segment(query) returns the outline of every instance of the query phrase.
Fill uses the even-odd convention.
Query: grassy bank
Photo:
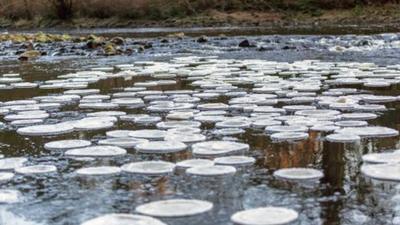
[[[228,25],[247,26],[269,26],[324,25],[363,24],[400,26],[398,13],[400,9],[400,3],[396,0],[277,0],[111,0],[87,0],[83,1],[75,0],[2,0],[0,4],[0,27],[7,28],[41,28],[54,27],[77,28],[110,27],[133,27],[183,26],[187,27],[196,26],[224,26]]]

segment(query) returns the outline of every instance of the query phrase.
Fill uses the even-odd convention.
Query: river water
[[[379,138],[371,137],[352,143],[336,143],[327,141],[323,132],[309,131],[307,140],[278,142],[274,141],[261,129],[247,128],[243,134],[228,136],[214,135],[215,125],[202,123],[201,132],[210,140],[231,140],[249,144],[250,149],[243,154],[256,158],[254,165],[239,169],[234,176],[196,180],[182,174],[154,177],[121,175],[91,178],[83,178],[76,175],[75,170],[84,167],[105,165],[120,166],[129,162],[159,159],[175,163],[186,159],[195,158],[189,149],[185,152],[169,154],[141,154],[130,148],[124,157],[109,157],[85,161],[77,160],[67,156],[61,151],[50,151],[43,148],[44,144],[50,141],[68,139],[82,139],[94,142],[104,139],[106,131],[120,129],[134,130],[146,128],[158,129],[155,124],[141,125],[119,119],[112,128],[90,131],[75,131],[68,134],[30,137],[16,133],[17,128],[2,118],[6,127],[0,133],[0,153],[7,157],[28,157],[28,165],[45,164],[56,165],[58,172],[52,174],[29,176],[18,174],[10,181],[1,184],[1,189],[13,189],[22,192],[22,202],[0,205],[0,224],[38,224],[73,225],[106,213],[135,213],[135,206],[160,199],[187,198],[207,200],[214,203],[214,209],[209,213],[187,218],[160,219],[170,225],[231,224],[229,217],[239,210],[265,206],[279,206],[294,209],[299,213],[299,219],[293,224],[391,224],[397,220],[399,202],[392,198],[398,193],[397,183],[370,179],[361,174],[362,154],[389,151],[399,148],[399,136]],[[137,73],[145,68],[140,62],[146,61],[160,65],[152,72],[156,74],[173,75],[162,78],[149,74],[138,76],[108,77],[89,84],[87,88],[98,89],[105,95],[122,92],[140,82],[167,80],[175,80],[173,84],[148,86],[147,90],[191,90],[198,93],[207,90],[215,93],[215,89],[193,86],[192,82],[203,78],[190,79],[186,76],[177,76],[179,71],[162,68],[177,64],[176,58],[186,57],[183,66],[187,71],[202,65],[199,61],[209,62],[215,70],[215,65],[221,65],[220,74],[231,73],[238,75],[264,73],[266,68],[257,69],[257,65],[269,65],[277,71],[271,75],[287,80],[300,77],[304,82],[304,68],[314,74],[324,74],[318,90],[312,92],[317,96],[333,88],[357,88],[358,93],[399,97],[399,84],[395,83],[387,87],[367,87],[362,84],[336,84],[325,81],[338,79],[324,73],[335,71],[338,67],[356,69],[368,63],[370,71],[385,70],[389,73],[399,73],[393,80],[400,79],[400,34],[352,35],[282,35],[210,37],[207,43],[198,43],[196,37],[186,37],[181,40],[172,38],[166,43],[159,38],[134,38],[129,34],[125,34],[130,40],[125,44],[134,46],[133,41],[151,41],[153,47],[141,53],[106,57],[97,54],[96,50],[81,50],[71,43],[45,44],[36,46],[49,54],[34,61],[19,62],[15,53],[21,46],[5,42],[1,44],[0,74],[18,73],[23,81],[44,85],[46,81],[60,79],[61,75],[82,71],[100,71],[107,67],[113,69],[104,73],[116,74],[121,72],[115,65],[131,64]],[[276,169],[293,167],[315,168],[323,172],[324,176],[319,182],[299,182],[283,181],[274,177],[273,173]],[[46,111],[51,115],[42,122],[51,124],[84,118],[87,113],[104,110],[81,109],[76,101]],[[0,101],[25,100],[39,96],[60,95],[67,89],[63,88],[44,89],[37,88],[15,88],[0,90]],[[368,125],[385,126],[396,130],[400,129],[399,104],[395,102],[379,103],[388,109],[383,112],[374,112],[380,117],[368,121]],[[147,114],[161,117],[165,122],[167,113],[150,112],[146,107],[137,109],[120,107],[116,109],[131,114]],[[229,101],[232,97],[221,95],[217,98],[203,99],[199,103],[222,103],[232,105]],[[249,94],[253,93],[254,84],[236,82],[231,85]],[[229,117],[251,117],[251,112],[231,109],[227,110]],[[237,45],[246,38],[256,47],[242,48]],[[299,104],[323,108],[316,99]],[[292,71],[291,76],[278,76],[281,71]],[[282,101],[273,107],[280,108],[288,104]],[[292,67],[293,63],[302,65],[301,71]],[[353,77],[355,72],[342,73]],[[266,82],[264,88],[272,84]],[[145,101],[147,107],[151,104]]]

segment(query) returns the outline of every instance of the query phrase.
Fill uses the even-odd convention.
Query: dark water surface
[[[397,24],[390,24],[388,23],[383,26],[381,25],[370,25],[366,26],[363,24],[343,24],[342,26],[334,25],[331,26],[327,25],[301,25],[301,24],[285,26],[276,25],[266,26],[231,26],[209,27],[155,27],[109,28],[79,28],[71,29],[49,28],[28,30],[24,29],[5,29],[0,31],[6,31],[14,33],[23,32],[36,32],[40,31],[48,33],[65,33],[79,35],[95,34],[109,36],[114,36],[118,35],[128,37],[128,36],[141,37],[158,37],[164,35],[183,32],[187,35],[192,36],[205,35],[216,36],[222,34],[232,36],[245,35],[249,36],[260,35],[274,35],[278,34],[285,35],[291,35],[295,34],[304,35],[336,35],[357,34],[361,35],[370,34],[397,32],[399,31]]]
[[[45,150],[43,146],[46,142],[71,138],[93,140],[104,139],[106,130],[82,132],[46,137],[29,137],[18,135],[14,129],[9,127],[0,132],[0,153],[6,157],[24,156],[29,158],[29,164],[53,164],[58,168],[58,173],[49,176],[25,177],[19,174],[10,182],[1,184],[1,188],[9,188],[21,191],[25,202],[8,205],[0,205],[0,223],[10,224],[50,224],[61,225],[78,224],[85,220],[107,213],[133,213],[136,206],[154,200],[177,198],[194,198],[208,200],[214,203],[214,209],[209,214],[186,218],[161,220],[171,225],[219,225],[232,224],[229,220],[230,215],[240,210],[269,205],[292,208],[299,212],[300,217],[296,224],[391,224],[400,209],[391,199],[397,192],[396,183],[371,181],[360,174],[361,156],[367,153],[399,149],[399,137],[365,139],[357,143],[333,143],[325,141],[322,133],[310,132],[307,141],[274,143],[262,130],[248,129],[245,134],[232,137],[237,141],[250,144],[250,150],[246,155],[256,157],[256,165],[241,170],[234,176],[221,179],[197,180],[180,175],[153,178],[122,176],[88,179],[78,178],[73,172],[79,168],[100,165],[116,165],[148,159],[160,159],[176,162],[193,157],[190,152],[157,156],[138,154],[131,150],[123,157],[102,159],[88,162],[77,161],[66,157],[62,153]],[[4,57],[0,64],[0,73],[20,73],[24,81],[43,82],[71,72],[87,70],[94,67],[131,63],[144,60],[167,61],[178,56],[203,56],[216,55],[221,59],[258,59],[270,61],[290,62],[311,59],[333,62],[372,62],[378,65],[396,65],[399,61],[398,35],[394,35],[391,40],[378,36],[249,36],[231,37],[227,40],[214,39],[206,44],[197,44],[193,38],[163,44],[154,39],[154,49],[129,56],[102,57],[96,56],[48,56],[32,62],[18,62],[12,54]],[[319,169],[326,175],[319,183],[295,183],[278,180],[271,175],[274,170],[289,167],[309,167]],[[103,94],[109,94],[127,87],[132,87],[134,83],[155,79],[150,77],[135,77],[130,80],[111,78],[90,84],[88,88],[99,88]],[[0,90],[0,101],[19,100],[44,95],[61,94],[63,90],[44,90],[36,89],[23,89]],[[386,126],[400,131],[400,104],[389,103],[385,106],[389,109],[376,119],[368,122],[373,125]],[[62,107],[60,111],[53,111],[47,123],[76,119],[93,110],[82,110],[74,104]],[[382,95],[400,96],[400,89],[399,83],[388,88],[369,89],[359,85],[333,87],[354,87]],[[177,85],[150,87],[149,90],[172,90],[195,89],[187,80],[177,77]],[[244,37],[258,44],[258,48],[243,49],[235,47]],[[112,129],[136,129],[143,128],[132,123],[119,121]],[[359,46],[351,50],[339,51],[333,50],[338,46],[355,46],[359,40],[369,40],[370,44]],[[222,139],[211,133],[213,126],[202,126],[203,132],[212,140]],[[120,109],[128,113],[149,113],[140,109]],[[227,98],[220,98],[209,102],[227,102]],[[250,90],[244,85],[238,85],[244,90]],[[323,37],[332,44],[324,44]],[[272,48],[264,51],[260,46]]]

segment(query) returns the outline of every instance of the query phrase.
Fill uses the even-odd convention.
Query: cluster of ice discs
[[[323,141],[345,143],[359,141],[364,138],[393,137],[398,135],[398,131],[392,128],[370,125],[369,121],[377,118],[385,112],[388,104],[394,104],[400,100],[398,96],[375,95],[362,89],[384,88],[400,83],[400,67],[381,67],[367,63],[337,63],[314,61],[297,61],[293,63],[285,63],[260,60],[221,60],[214,57],[183,57],[174,59],[170,62],[144,62],[66,74],[40,84],[39,89],[64,89],[63,94],[34,97],[30,99],[1,102],[0,109],[5,124],[22,136],[56,136],[75,132],[102,131],[106,137],[94,140],[67,139],[47,142],[43,147],[49,151],[58,151],[68,158],[95,160],[99,158],[123,157],[129,154],[158,155],[188,153],[193,157],[176,163],[159,160],[136,161],[117,166],[82,167],[74,172],[79,176],[134,175],[147,176],[160,176],[173,175],[177,169],[184,170],[187,176],[215,177],[233,175],[241,168],[254,165],[256,158],[247,156],[250,146],[240,141],[240,136],[248,131],[263,132],[273,142],[294,142],[308,140],[311,131],[321,133]],[[152,217],[175,217],[190,216],[211,211],[214,205],[210,202],[192,199],[171,199],[138,205],[135,211],[139,214],[108,214],[86,221],[82,225],[117,224],[147,224],[161,225],[166,223]],[[230,218],[235,224],[257,225],[289,223],[297,219],[298,215],[294,210],[269,206],[237,212]],[[0,182],[12,180],[15,173],[25,175],[56,173],[58,169],[52,165],[29,165],[27,158],[3,158],[0,162]],[[400,174],[385,174],[386,169],[400,170],[400,153],[367,154],[363,160],[380,164],[363,166],[362,173],[372,177],[399,181]],[[278,179],[296,181],[321,179],[324,175],[320,170],[309,168],[289,168],[276,170],[273,175]],[[100,89],[89,89],[88,85],[104,79],[115,78],[133,79],[137,77],[149,77],[148,81],[134,82],[132,86],[106,94]],[[0,202],[15,202],[20,194],[12,190],[0,190]],[[62,119],[63,106],[76,106],[79,117],[66,120]],[[164,86],[176,85],[178,81],[188,83],[190,88],[182,90],[163,90]],[[2,75],[0,82],[14,83],[21,82],[16,75]],[[127,123],[136,128],[121,130],[116,128],[119,123]],[[344,85],[352,88],[336,88]]]
[[[377,153],[371,153],[367,154],[362,157],[364,163],[361,168],[361,171],[364,175],[373,179],[398,182],[400,181],[400,150],[393,151]]]
[[[27,82],[17,73],[10,73],[6,74],[2,74],[0,77],[0,90],[20,89],[27,89],[34,88],[38,87],[38,83],[31,82]]]
[[[205,213],[213,208],[213,204],[207,201],[193,200],[176,199],[172,200],[166,200],[154,202],[142,205],[136,208],[137,212],[145,215],[146,216],[135,214],[108,214],[91,219],[81,224],[82,225],[115,225],[119,224],[136,225],[142,224],[151,225],[163,225],[167,224],[153,217],[186,217],[195,215]],[[298,213],[295,211],[290,209],[279,207],[263,207],[254,209],[244,210],[236,213],[231,216],[231,221],[236,224],[245,225],[269,225],[288,224],[298,219]]]
[[[44,164],[28,165],[28,159],[24,157],[10,157],[6,158],[0,158],[0,184],[3,184],[13,180],[16,175],[23,176],[32,177],[41,176],[45,176],[57,173],[57,166]],[[21,193],[17,190],[9,189],[0,189],[0,204],[11,203],[17,203],[23,201],[23,197]]]

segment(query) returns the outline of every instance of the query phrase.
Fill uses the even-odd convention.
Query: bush
[[[65,20],[71,19],[73,15],[73,8],[74,0],[48,0],[53,8],[54,12],[58,19]]]

